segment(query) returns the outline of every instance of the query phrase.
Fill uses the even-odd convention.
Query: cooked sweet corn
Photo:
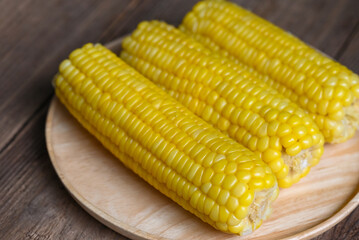
[[[253,151],[271,167],[277,178],[280,187],[288,187],[307,174],[310,168],[318,162],[323,150],[324,138],[310,118],[304,111],[274,90],[269,89],[265,84],[258,83],[251,73],[230,61],[206,49],[200,44],[177,29],[162,22],[152,21],[141,23],[131,36],[126,37],[123,42],[121,56],[125,61],[166,91],[196,114],[211,124]],[[255,174],[261,175],[260,171]]]
[[[348,69],[305,44],[297,38],[250,12],[232,3],[225,1],[207,0],[199,3],[185,17],[180,28],[184,32],[190,35],[211,49],[224,55],[256,75],[261,80],[271,86],[306,110],[319,127],[327,142],[335,143],[344,141],[352,137],[359,125],[359,77]]]
[[[251,151],[221,133],[199,118],[121,60],[113,53],[101,45],[86,44],[83,48],[73,51],[67,60],[62,61],[55,79],[56,95],[78,121],[124,164],[157,189],[180,205],[217,229],[227,232],[239,234],[247,234],[257,228],[270,212],[270,206],[278,194],[277,182],[270,168]]]

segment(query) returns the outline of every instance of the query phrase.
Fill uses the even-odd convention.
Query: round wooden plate
[[[324,155],[318,165],[314,167],[306,177],[289,189],[282,189],[273,207],[273,213],[263,225],[251,235],[243,237],[223,233],[214,229],[191,214],[163,195],[126,168],[113,156],[73,118],[55,97],[52,102],[48,114],[46,128],[46,138],[49,155],[56,171],[65,186],[77,202],[94,217],[104,224],[116,231],[130,238],[139,239],[252,239],[260,240],[281,239],[309,239],[327,230],[340,221],[359,205],[359,135],[342,144],[326,145]],[[106,46],[117,52],[120,47],[121,39]]]

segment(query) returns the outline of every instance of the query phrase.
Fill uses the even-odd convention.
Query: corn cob
[[[249,72],[228,60],[207,50],[200,44],[177,29],[162,22],[152,21],[141,23],[131,36],[125,37],[122,46],[121,58],[170,94],[193,112],[211,124],[253,151],[271,167],[277,178],[280,187],[288,187],[307,174],[311,166],[316,164],[322,154],[324,138],[310,118],[304,111],[274,90],[269,90],[265,84],[256,84],[256,80]]]
[[[232,3],[225,1],[208,0],[198,3],[191,12],[187,14],[182,23],[180,29],[205,45],[210,49],[218,52],[231,59],[254,74],[264,82],[271,86],[306,110],[318,126],[327,141],[333,143],[342,142],[352,137],[359,125],[359,77],[348,69],[305,44],[297,38],[250,12]]]
[[[111,51],[100,45],[87,44],[83,48],[73,51],[67,60],[62,61],[55,79],[56,95],[78,121],[124,164],[157,189],[180,205],[219,230],[232,233],[246,234],[257,228],[270,212],[270,206],[278,194],[277,182],[269,167],[252,152],[224,135],[196,116],[121,60]]]

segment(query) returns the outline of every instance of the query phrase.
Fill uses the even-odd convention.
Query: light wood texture
[[[47,146],[51,159],[56,171],[66,187],[79,204],[93,216],[106,225],[125,236],[136,239],[239,239],[239,237],[217,231],[164,196],[126,168],[113,156],[93,137],[83,129],[55,97],[51,104],[47,120],[46,132]],[[309,239],[329,229],[350,213],[359,203],[358,185],[359,181],[359,136],[357,133],[356,137],[342,144],[325,146],[325,152],[321,161],[308,175],[292,188],[281,190],[280,194],[273,207],[274,212],[268,220],[254,233],[241,239],[305,239]]]

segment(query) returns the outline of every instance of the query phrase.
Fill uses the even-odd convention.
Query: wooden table
[[[178,25],[186,12],[190,10],[196,1],[185,0],[149,0],[145,1],[135,0],[111,0],[97,1],[93,0],[53,1],[39,0],[26,1],[20,0],[1,0],[0,5],[0,152],[0,239],[113,239],[124,238],[97,221],[88,214],[73,200],[60,181],[51,165],[45,144],[44,125],[49,103],[54,93],[51,83],[52,77],[57,70],[59,62],[67,56],[71,50],[88,42],[98,42],[105,43],[133,30],[140,21],[147,19],[159,19]],[[328,54],[358,73],[359,69],[359,0],[299,0],[295,1],[277,0],[238,0],[240,4],[298,36],[308,43]],[[314,239],[359,239],[359,207],[353,213],[333,228]]]

